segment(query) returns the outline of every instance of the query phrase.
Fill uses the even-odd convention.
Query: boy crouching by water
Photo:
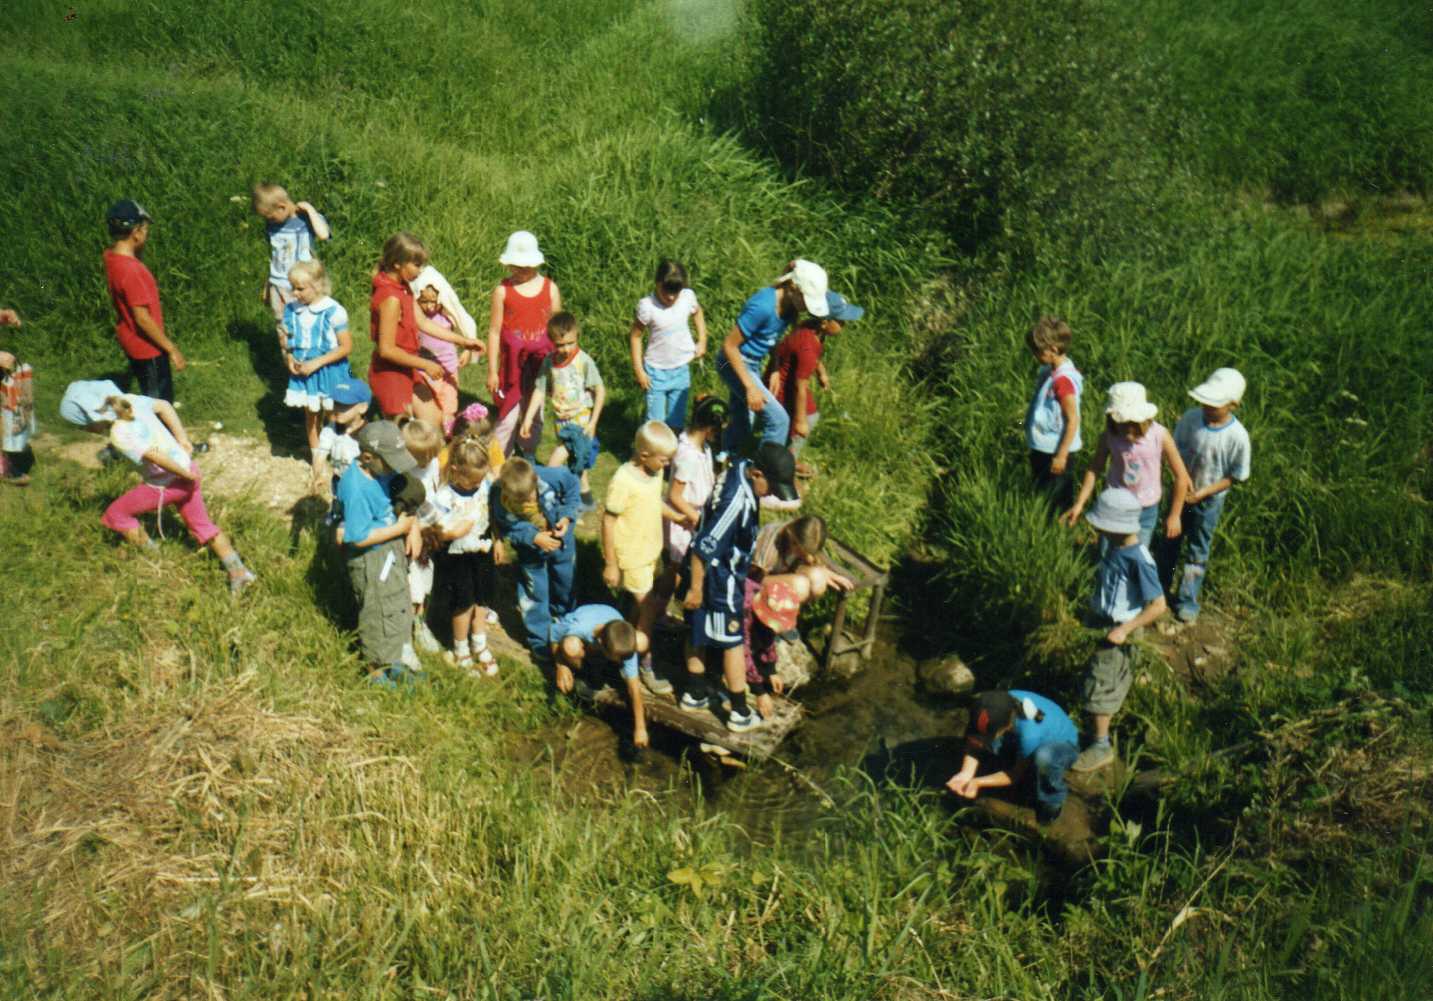
[[[633,715],[633,746],[644,749],[649,743],[641,684],[638,679],[638,658],[647,648],[646,639],[611,605],[594,604],[581,606],[557,619],[552,625],[551,644],[554,661],[556,687],[562,692],[570,692],[574,686],[574,672],[590,666],[586,676],[589,684],[600,685],[599,673],[614,665],[618,666]]]

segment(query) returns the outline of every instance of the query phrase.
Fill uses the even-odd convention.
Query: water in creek
[[[914,766],[917,781],[938,785],[958,768],[965,715],[961,707],[926,698],[916,688],[914,662],[888,644],[879,644],[873,657],[851,679],[817,679],[795,694],[808,714],[777,751],[776,758],[742,767],[700,752],[692,738],[651,726],[652,747],[634,758],[623,745],[631,721],[619,712],[607,717],[590,716],[544,736],[544,753],[552,753],[559,771],[579,782],[610,788],[623,785],[656,793],[675,790],[678,796],[700,797],[746,829],[755,843],[762,844],[808,829],[828,808],[823,790],[833,788],[834,774],[845,765],[908,779]]]

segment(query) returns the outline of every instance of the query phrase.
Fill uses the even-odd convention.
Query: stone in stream
[[[940,695],[955,696],[964,694],[974,689],[976,682],[975,676],[964,662],[957,655],[921,662],[917,669],[917,676],[921,686],[928,693]]]

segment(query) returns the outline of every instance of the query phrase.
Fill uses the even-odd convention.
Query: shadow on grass
[[[289,374],[278,353],[273,328],[248,321],[233,321],[227,327],[229,339],[244,343],[249,353],[251,368],[266,387],[264,394],[255,404],[255,415],[259,418],[272,455],[308,459],[309,452],[302,419],[298,419],[294,409],[283,404]]]

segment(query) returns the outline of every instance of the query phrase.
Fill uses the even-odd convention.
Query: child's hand
[[[428,375],[430,379],[437,381],[442,380],[444,375],[444,371],[440,363],[423,359],[421,366],[423,372]]]
[[[563,517],[554,525],[552,531],[555,537],[561,539],[567,532],[571,524],[571,518]]]
[[[1081,512],[1081,508],[1077,505],[1061,515],[1059,519],[1060,523],[1070,528],[1074,528],[1078,523]]]
[[[170,353],[170,361],[172,366],[175,371],[184,371],[187,367],[187,361],[182,353],[176,346]]]
[[[1053,457],[1050,464],[1049,471],[1052,475],[1058,476],[1064,473],[1067,466],[1068,456],[1063,453],[1056,453]]]
[[[700,520],[700,512],[694,512],[685,516],[684,521],[691,531],[695,532],[699,526]]]
[[[496,401],[501,401],[503,395],[499,393],[501,383],[498,375],[494,374],[490,372],[486,384],[489,395]]]
[[[6,308],[8,309],[0,309],[0,326],[8,326],[21,327],[22,323],[17,310]]]
[[[1106,637],[1107,641],[1116,646],[1124,645],[1128,638],[1129,631],[1126,625],[1122,624],[1116,626],[1109,631]]]
[[[286,366],[289,373],[294,376],[300,376],[299,363],[291,356],[286,356]]]
[[[609,589],[616,590],[620,584],[621,578],[621,572],[617,565],[613,563],[605,563],[603,571],[603,579],[604,583]]]
[[[595,419],[588,421],[584,426],[584,433],[587,437],[596,439],[596,429],[597,425]]]
[[[818,370],[817,377],[822,390],[829,391],[831,387],[828,373],[823,368]]]
[[[481,356],[485,354],[486,350],[486,345],[483,341],[476,339],[469,339],[464,343],[464,347],[477,356]]]
[[[644,721],[639,720],[634,727],[632,740],[634,747],[641,749],[649,747],[649,736]]]
[[[746,397],[748,409],[754,412],[758,412],[762,411],[765,405],[765,397],[758,384],[754,383],[746,389]]]
[[[804,438],[808,438],[810,433],[809,424],[804,414],[797,417],[792,424],[792,434],[797,437]]]
[[[636,380],[640,388],[645,392],[650,390],[651,386],[651,379],[643,369],[637,369],[635,372]]]
[[[530,436],[531,432],[531,421],[524,420],[519,427],[518,436],[520,438],[526,438]]]
[[[1182,520],[1180,516],[1172,514],[1166,519],[1165,533],[1166,538],[1171,540],[1179,538],[1182,532]]]
[[[551,532],[539,532],[534,539],[534,545],[543,552],[549,553],[554,552],[561,548],[562,543],[559,538]]]
[[[695,611],[701,607],[701,593],[695,589],[689,588],[683,602],[683,606],[686,610]]]

